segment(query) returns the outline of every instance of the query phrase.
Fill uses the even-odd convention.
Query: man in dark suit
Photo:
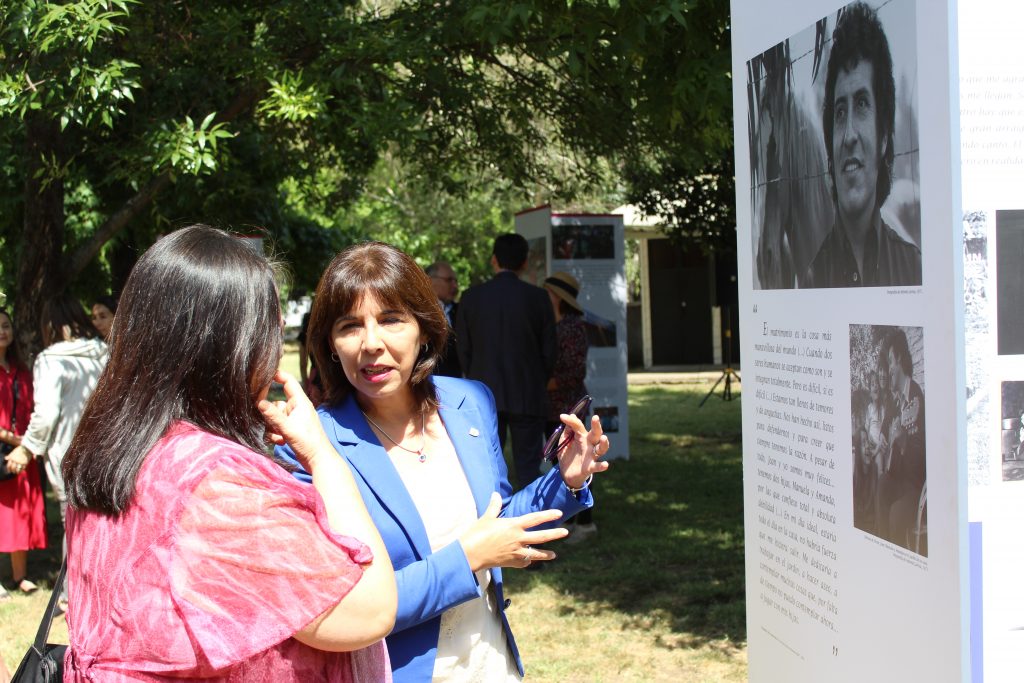
[[[449,264],[443,261],[436,261],[428,266],[425,270],[426,274],[430,277],[434,291],[448,320],[449,328],[449,335],[446,347],[435,369],[434,374],[455,377],[462,377],[462,370],[457,351],[457,342],[454,330],[458,306],[455,300],[458,290],[458,282],[453,270]]]
[[[546,384],[555,362],[555,324],[553,310],[546,291],[520,280],[520,274],[526,266],[529,247],[524,237],[508,232],[496,238],[490,263],[496,274],[490,281],[466,290],[461,300],[456,321],[459,358],[466,377],[484,382],[494,394],[497,408],[499,437],[504,447],[506,428],[510,431],[518,488],[524,487],[538,476],[544,437]]]

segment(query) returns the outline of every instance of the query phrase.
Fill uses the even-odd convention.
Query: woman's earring
[[[331,359],[335,362],[339,362],[340,364],[340,359],[336,353],[332,352],[331,355]]]
[[[428,353],[429,349],[429,343],[425,343],[421,345],[421,355],[424,355]]]

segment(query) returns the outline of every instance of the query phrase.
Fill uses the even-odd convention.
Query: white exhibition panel
[[[1024,562],[1024,448],[1020,446],[1021,415],[1024,410],[1024,327],[1020,324],[1024,279],[1018,272],[1024,243],[1024,101],[1024,44],[1019,37],[1024,24],[1024,9],[1019,4],[987,0],[975,0],[959,4],[959,67],[966,322],[968,518],[971,527],[972,577],[972,670],[974,683],[1017,683],[1024,675],[1024,584],[1020,577]]]
[[[611,214],[554,214],[548,205],[518,213],[515,218],[516,231],[527,239],[532,250],[524,279],[540,286],[547,275],[561,271],[571,273],[581,285],[578,300],[584,309],[589,341],[586,386],[593,399],[592,410],[600,416],[611,443],[607,459],[629,458],[629,415],[628,411],[625,252],[623,216]]]
[[[969,666],[966,501],[962,256],[956,116],[955,11],[953,0],[872,2],[890,44],[896,91],[894,187],[881,215],[894,230],[921,248],[920,284],[806,289],[803,277],[833,224],[832,195],[822,136],[823,80],[839,2],[732,0],[732,22],[739,271],[743,376],[744,489],[749,678],[752,682],[966,681]],[[863,397],[889,364],[879,357],[891,335],[907,339],[914,383],[920,387],[926,479],[915,524],[897,528],[881,511],[863,512],[864,483],[855,481],[854,433],[863,434]],[[769,88],[764,65],[768,55],[782,55],[791,68]],[[784,196],[771,184],[780,178],[790,183]],[[904,424],[917,424],[903,412]]]

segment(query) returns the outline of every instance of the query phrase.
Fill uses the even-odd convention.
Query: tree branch
[[[68,258],[69,281],[75,279],[95,257],[103,246],[134,219],[171,180],[171,174],[168,170],[151,179],[149,183],[106,220],[89,239],[78,247]]]
[[[67,259],[69,281],[77,277],[96,256],[105,244],[120,232],[143,210],[151,203],[154,199],[172,180],[171,170],[166,170],[153,178],[137,193],[107,219],[90,238],[78,247]],[[262,88],[253,88],[242,91],[215,119],[216,122],[224,122],[236,119],[255,104],[262,92]]]

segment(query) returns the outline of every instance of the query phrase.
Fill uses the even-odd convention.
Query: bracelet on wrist
[[[563,482],[568,490],[574,495],[578,497],[578,494],[589,486],[593,479],[593,473],[587,477],[587,478],[582,484],[579,488],[575,488],[571,487],[567,482]]]

